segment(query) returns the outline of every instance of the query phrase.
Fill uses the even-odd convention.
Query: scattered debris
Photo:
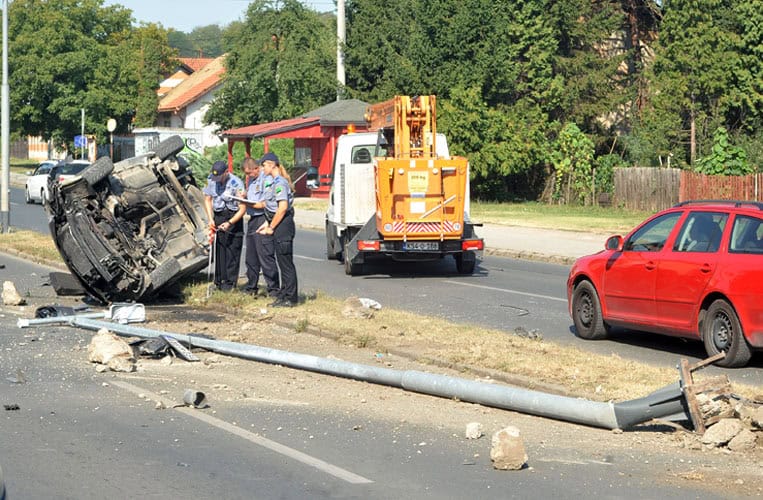
[[[3,286],[2,296],[2,300],[4,305],[18,306],[25,305],[26,301],[21,297],[12,281],[4,281]]]
[[[466,425],[465,435],[466,439],[478,439],[483,436],[483,430],[481,424],[477,422],[473,422]]]
[[[492,438],[492,446],[490,454],[491,460],[495,469],[504,470],[521,470],[525,465],[528,459],[523,441],[518,428],[511,426],[507,427],[495,433]]]
[[[113,303],[109,308],[109,312],[108,317],[113,321],[123,324],[135,322],[142,322],[146,321],[145,308],[142,303]]]
[[[17,404],[10,404],[6,405],[3,405],[4,409],[7,411],[16,411],[20,410],[20,406]]]
[[[24,374],[21,369],[17,369],[14,375],[11,376],[6,378],[7,381],[14,384],[23,384],[27,382],[27,380]]]
[[[743,427],[739,420],[730,418],[725,418],[708,428],[702,437],[702,443],[708,445],[716,447],[724,445],[733,439],[736,435],[740,433]]]
[[[342,311],[342,315],[348,318],[362,318],[369,319],[374,317],[375,308],[367,306],[363,303],[363,300],[372,300],[370,299],[361,299],[355,296],[346,298]]]
[[[192,389],[186,389],[183,398],[183,402],[188,406],[192,406],[198,409],[203,409],[209,407],[207,403],[205,394],[203,392]]]
[[[360,298],[358,299],[362,306],[366,308],[370,308],[376,310],[380,310],[382,309],[382,305],[380,303],[373,299],[367,298]]]
[[[49,282],[58,296],[79,296],[86,295],[87,292],[78,279],[74,277],[71,273],[65,272],[49,272]]]
[[[129,344],[116,335],[105,329],[101,329],[93,337],[88,347],[88,357],[89,361],[102,364],[108,366],[112,371],[131,372],[135,370],[135,360],[133,351]]]
[[[535,340],[542,340],[543,336],[539,329],[535,329],[528,330],[521,326],[519,326],[514,329],[514,334],[520,337]]]
[[[171,348],[176,355],[183,360],[191,362],[200,361],[200,358],[193,354],[189,349],[184,346],[176,339],[168,335],[162,335],[158,338],[160,338],[166,342]]]
[[[44,306],[38,307],[35,311],[34,318],[44,318],[64,316],[71,316],[75,314],[75,308],[71,307],[54,304],[55,305]]]

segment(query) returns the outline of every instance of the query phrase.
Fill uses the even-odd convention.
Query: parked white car
[[[25,188],[25,199],[26,203],[43,203],[48,197],[48,180],[51,169],[59,162],[55,160],[47,160],[40,163],[36,169],[32,172],[28,172]]]
[[[49,177],[51,177],[57,182],[62,183],[67,180],[78,176],[86,167],[90,166],[90,162],[83,160],[70,160],[72,161],[61,162],[57,163],[50,172]]]

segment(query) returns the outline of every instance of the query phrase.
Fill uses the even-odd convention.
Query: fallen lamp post
[[[692,365],[683,361],[681,367],[681,379],[642,398],[617,403],[593,401],[557,395],[413,370],[401,371],[234,342],[204,338],[198,336],[173,333],[91,319],[80,316],[71,316],[68,321],[71,326],[97,331],[104,328],[123,336],[146,338],[170,336],[187,345],[231,356],[400,388],[410,391],[437,396],[607,429],[625,429],[656,419],[690,422],[695,430],[703,432],[706,424],[703,420],[696,397],[700,392],[708,392],[729,387],[728,377],[722,376],[698,385],[693,382],[693,373],[722,357],[723,353]]]

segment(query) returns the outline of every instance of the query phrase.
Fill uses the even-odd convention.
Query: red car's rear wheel
[[[737,367],[744,366],[750,360],[752,353],[743,333],[741,325],[734,309],[726,300],[718,299],[713,302],[708,309],[702,322],[702,338],[708,355],[712,356],[722,352],[726,352],[726,357],[715,364],[726,367]]]

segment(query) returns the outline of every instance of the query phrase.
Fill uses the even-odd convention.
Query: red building
[[[337,137],[353,129],[357,131],[367,131],[367,124],[364,116],[368,103],[355,99],[336,101],[294,118],[276,122],[266,123],[226,130],[220,134],[223,139],[227,139],[229,166],[233,163],[233,147],[236,142],[244,142],[247,156],[251,155],[251,142],[255,139],[263,139],[265,152],[269,150],[269,139],[294,139],[294,164],[296,172],[295,181],[312,166],[317,168],[319,185],[316,189],[310,190],[306,188],[304,175],[300,182],[296,182],[296,194],[318,197],[328,197]]]

